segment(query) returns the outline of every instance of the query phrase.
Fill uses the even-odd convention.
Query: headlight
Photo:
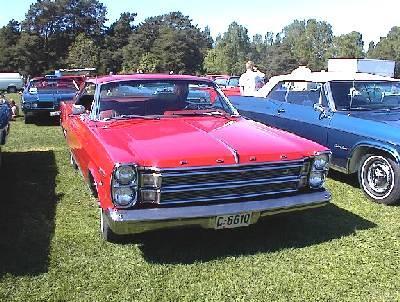
[[[38,106],[38,104],[36,103],[32,103],[31,106],[33,108],[37,108]]]
[[[24,107],[28,109],[32,108],[31,107],[31,103],[27,102],[25,104],[24,102]]]
[[[132,166],[120,166],[116,168],[114,175],[115,176],[115,180],[120,184],[124,185],[128,185],[134,183],[136,183],[137,178],[137,174],[136,169]]]
[[[312,171],[310,174],[309,179],[309,183],[310,187],[315,188],[320,188],[324,184],[325,178],[325,172],[317,171]]]
[[[329,162],[329,155],[327,154],[319,154],[315,156],[313,164],[313,167],[318,170],[324,170],[328,168]]]
[[[136,198],[136,191],[129,187],[121,187],[119,188],[114,188],[113,191],[113,199],[115,203],[119,206],[123,206],[121,207],[127,206],[133,202]]]

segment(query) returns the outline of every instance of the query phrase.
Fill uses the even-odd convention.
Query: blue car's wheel
[[[362,158],[358,173],[360,184],[363,190],[368,197],[376,202],[386,204],[388,205],[397,203],[400,198],[400,168],[391,158],[380,155],[368,154]]]

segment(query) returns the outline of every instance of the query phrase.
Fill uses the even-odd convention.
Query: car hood
[[[202,166],[223,164],[250,163],[300,159],[312,155],[317,151],[327,150],[325,148],[315,143],[280,130],[267,127],[262,124],[240,118],[229,119],[221,117],[198,117],[194,118],[162,118],[158,120],[131,120],[107,122],[92,128],[98,139],[115,163],[134,163],[144,166],[150,166],[164,168],[169,167],[192,166]]]
[[[396,110],[397,111],[372,111],[356,112],[352,112],[351,115],[353,117],[362,119],[367,120],[379,122],[398,127],[400,127],[400,111]]]
[[[75,92],[63,91],[42,91],[44,92],[39,92],[34,94],[26,93],[24,93],[24,100],[27,101],[55,101],[69,100],[73,98],[75,94]]]

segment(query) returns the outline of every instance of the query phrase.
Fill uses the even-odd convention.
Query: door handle
[[[278,109],[277,113],[278,111],[278,114],[283,113],[285,113],[285,109]]]

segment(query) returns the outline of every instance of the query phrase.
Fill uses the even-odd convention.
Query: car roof
[[[110,75],[93,78],[88,79],[87,82],[93,82],[91,83],[101,84],[111,82],[123,81],[132,80],[164,80],[195,81],[199,81],[212,83],[212,81],[205,77],[200,77],[189,75],[181,75],[159,74],[145,74],[139,73],[141,74],[118,75]]]
[[[271,90],[281,81],[298,81],[319,82],[325,83],[331,81],[399,81],[399,79],[372,74],[366,73],[342,72],[328,72],[324,71],[316,72],[307,71],[307,68],[299,68],[288,74],[271,77],[267,83],[263,87],[258,90],[257,95],[261,97],[266,97]]]

